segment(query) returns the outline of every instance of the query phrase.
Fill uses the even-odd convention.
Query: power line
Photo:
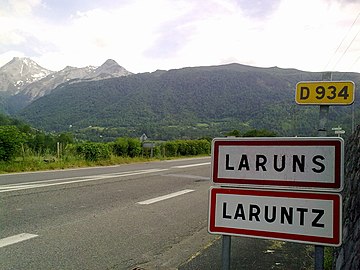
[[[328,66],[341,47],[343,43],[352,29],[355,24],[360,16],[360,11],[357,16],[349,28],[347,32],[344,36],[340,43],[329,60],[326,65],[324,69],[325,70],[326,70]],[[337,64],[340,60],[338,60],[338,61],[334,67],[333,66],[333,70]],[[339,58],[341,59],[344,54]]]
[[[350,70],[351,70],[360,59],[360,54],[350,67],[349,71]],[[339,80],[341,80],[346,76],[346,72],[344,72],[340,78]]]
[[[333,71],[337,65],[346,53],[356,38],[360,32],[360,28],[359,30],[354,37],[346,49],[336,63],[333,68]]]
[[[360,54],[355,61],[353,63],[350,68],[351,70],[359,60],[360,58]]]

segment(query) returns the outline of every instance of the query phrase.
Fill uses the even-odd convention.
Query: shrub
[[[128,155],[128,146],[129,148],[128,140],[125,138],[119,138],[114,142],[113,147],[113,153],[118,156],[122,156],[124,157]]]
[[[252,129],[254,130],[250,130],[244,133],[243,137],[275,137],[276,135],[276,133],[272,131],[266,130],[264,129],[260,130]]]
[[[128,138],[128,155],[131,157],[135,157],[140,155],[142,150],[141,142],[137,139],[132,138]]]
[[[118,156],[122,156],[125,157],[127,156],[132,157],[136,157],[141,155],[142,149],[141,143],[138,139],[132,138],[119,138],[114,142],[113,147],[113,153]]]
[[[164,145],[165,151],[165,155],[168,156],[177,156],[178,152],[178,150],[179,146],[177,142],[173,141],[169,141],[171,142],[166,142]]]
[[[164,143],[163,147],[165,148],[165,155],[168,156],[175,156],[179,155],[183,156],[187,156],[203,154],[210,154],[211,148],[211,142],[208,142],[210,141],[203,139],[205,140],[182,140],[172,141]]]
[[[24,141],[24,137],[21,132],[20,132],[16,126],[0,126],[0,160],[7,161],[12,160]]]
[[[96,161],[102,159],[109,159],[111,154],[110,148],[108,144],[104,143],[100,143],[88,142],[89,143],[84,143],[77,146],[76,149],[77,153],[84,156],[85,160],[90,161]]]

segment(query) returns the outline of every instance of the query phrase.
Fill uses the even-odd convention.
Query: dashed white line
[[[1,239],[0,240],[0,248],[7,246],[24,241],[37,237],[38,237],[38,235],[25,233],[21,233],[21,234],[16,235]]]
[[[139,202],[137,203],[143,205],[147,205],[155,203],[161,201],[172,198],[189,193],[195,191],[190,189],[186,189],[178,192],[176,192],[162,196],[147,200]]]

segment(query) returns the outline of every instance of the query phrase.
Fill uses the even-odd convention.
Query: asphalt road
[[[221,269],[221,237],[212,235],[207,232],[208,194],[210,184],[210,158],[191,159],[134,164],[106,167],[0,175],[0,269],[28,270],[79,269],[124,269],[128,270],[139,269],[177,269],[184,270]],[[239,237],[234,237],[232,241],[231,269],[267,270],[312,269],[311,252],[307,246],[299,244]]]
[[[133,269],[137,267],[148,269],[174,269],[185,262],[205,246],[217,237],[207,234],[207,217],[210,170],[210,157],[184,160],[155,162],[107,167],[32,173],[0,175],[0,269]]]

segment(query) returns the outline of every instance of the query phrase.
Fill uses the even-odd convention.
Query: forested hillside
[[[221,66],[188,68],[150,73],[136,74],[125,77],[97,81],[76,83],[66,83],[59,86],[48,95],[36,100],[18,115],[36,127],[50,131],[66,131],[71,130],[76,133],[83,133],[112,138],[120,136],[139,136],[144,132],[149,137],[157,139],[192,138],[204,136],[218,136],[236,128],[243,132],[254,128],[271,130],[282,136],[307,136],[316,135],[318,111],[316,106],[312,107],[296,105],[294,99],[296,83],[300,81],[321,80],[321,73],[305,72],[293,69],[267,68],[259,68],[235,64]],[[331,107],[329,127],[339,125],[351,132],[351,107]],[[333,80],[352,80],[358,85],[360,77],[358,73],[333,73]],[[359,116],[359,107],[356,106],[356,116]]]

